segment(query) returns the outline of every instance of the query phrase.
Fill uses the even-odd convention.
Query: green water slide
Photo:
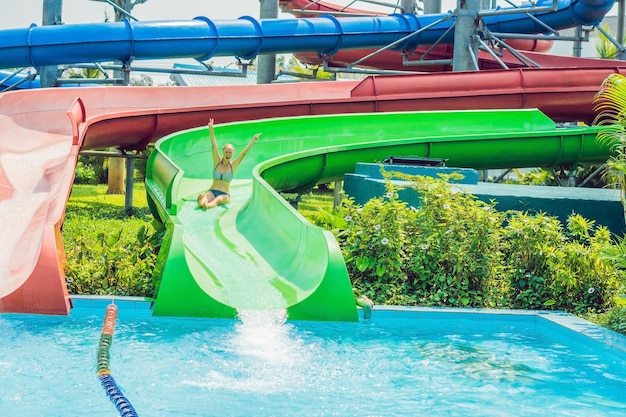
[[[205,128],[182,131],[158,140],[148,162],[146,182],[149,204],[156,218],[166,225],[166,233],[154,275],[159,283],[153,307],[153,315],[200,317],[234,317],[242,310],[286,310],[289,319],[356,321],[358,317],[349,277],[338,244],[331,233],[310,224],[278,192],[303,192],[318,184],[342,180],[344,173],[353,172],[356,162],[378,162],[389,156],[414,156],[447,159],[447,166],[486,169],[518,167],[553,167],[570,166],[583,162],[606,162],[610,150],[596,141],[597,127],[580,126],[560,127],[538,110],[511,110],[379,113],[292,117],[218,125],[215,129],[219,145],[231,143],[240,151],[255,133],[262,132],[262,136],[243,161],[232,184],[230,204],[209,210],[198,209],[195,199],[197,194],[209,188],[213,166],[208,132]]]

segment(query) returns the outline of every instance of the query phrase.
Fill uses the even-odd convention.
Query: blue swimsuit
[[[214,168],[213,176],[213,180],[221,180],[226,182],[229,183],[232,181],[233,177],[233,171],[232,166],[233,165],[229,164],[230,171],[226,173],[223,174],[218,172],[217,168],[219,164]],[[229,193],[223,191],[211,189],[208,191],[212,192],[215,197],[217,197],[221,195],[228,195],[229,197]]]
[[[218,172],[217,167],[220,165],[218,164],[214,169],[213,175],[213,179],[216,180],[221,180],[226,182],[229,183],[231,182],[233,178],[233,173],[232,166],[233,165],[229,164],[230,171],[226,173],[223,174]]]

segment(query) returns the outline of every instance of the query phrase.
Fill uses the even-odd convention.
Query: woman
[[[230,203],[229,186],[234,174],[242,160],[252,146],[260,138],[260,133],[254,135],[253,137],[237,158],[233,159],[235,150],[233,144],[225,144],[222,150],[222,156],[219,155],[217,143],[214,131],[214,121],[211,117],[208,124],[212,146],[213,162],[213,181],[211,187],[207,192],[199,194],[197,200],[199,207],[204,208],[211,208],[225,204]]]

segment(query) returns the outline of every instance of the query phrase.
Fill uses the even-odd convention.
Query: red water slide
[[[539,108],[556,122],[581,121],[591,125],[594,118],[592,102],[603,80],[611,73],[626,73],[626,66],[618,66],[619,62],[606,60],[592,60],[599,66],[586,68],[559,68],[506,70],[385,76],[372,76],[360,81],[283,83],[266,85],[215,87],[180,87],[170,97],[168,88],[145,87],[150,97],[149,102],[160,110],[132,111],[132,115],[122,111],[92,118],[82,146],[85,150],[115,146],[127,149],[142,149],[149,143],[165,135],[184,128],[204,125],[210,115],[221,122],[252,120],[273,117],[344,113],[434,110]],[[144,91],[133,88],[133,94],[142,95]]]

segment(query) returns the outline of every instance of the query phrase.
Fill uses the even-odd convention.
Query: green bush
[[[500,214],[495,211],[491,205],[480,202],[471,195],[457,192],[451,188],[446,180],[438,180],[426,177],[406,177],[412,181],[411,186],[420,194],[423,203],[420,208],[410,207],[398,199],[397,187],[387,180],[387,192],[384,197],[372,199],[362,206],[356,206],[351,199],[344,199],[340,212],[346,221],[346,227],[338,236],[356,294],[363,295],[380,304],[467,306],[496,306],[501,304],[497,293],[492,289],[500,286],[498,272],[499,267],[498,232]],[[464,210],[464,215],[458,216],[458,210]]]
[[[512,169],[511,172],[517,177],[516,181],[510,178],[503,181],[506,183],[511,183],[527,185],[557,185],[558,181],[553,172],[545,169],[538,168],[528,170]]]
[[[75,184],[89,184],[93,185],[100,184],[107,184],[108,168],[108,158],[106,158],[95,156],[91,156],[79,155],[75,175]]]
[[[392,304],[416,304],[417,300],[404,290],[408,283],[405,271],[409,260],[409,253],[406,249],[408,241],[406,222],[410,220],[401,213],[406,212],[406,205],[397,198],[397,194],[390,190],[386,197],[371,200],[360,208],[346,200],[342,212],[346,228],[338,235],[351,279],[358,295],[364,295],[377,303],[385,302]]]
[[[75,175],[74,184],[95,184],[97,183],[95,171],[91,165],[87,164],[79,158],[78,162],[75,169]]]
[[[540,213],[535,215],[514,211],[503,213],[497,211],[494,203],[485,204],[469,193],[459,192],[459,186],[450,184],[448,176],[437,179],[396,174],[418,193],[421,203],[419,207],[409,207],[398,198],[398,185],[391,182],[387,175],[387,191],[385,196],[372,199],[360,207],[346,197],[337,211],[321,210],[311,218],[319,225],[334,231],[338,239],[357,296],[366,296],[378,304],[495,307],[527,309],[558,309],[581,315],[607,311],[613,307],[616,296],[625,283],[623,265],[614,261],[616,245],[607,229],[574,214],[570,216],[565,228],[556,217]]]
[[[409,235],[413,237],[409,245],[412,256],[409,275],[421,304],[432,305],[486,307],[496,307],[502,304],[498,291],[494,291],[502,286],[500,279],[500,263],[501,255],[498,247],[500,238],[501,213],[497,212],[493,203],[487,204],[449,184],[445,175],[440,179],[425,177],[414,177],[412,187],[421,197],[421,206],[412,210],[414,218],[410,222]]]
[[[160,245],[163,231],[158,224],[154,225],[145,200],[145,190],[142,184],[136,184],[133,200],[139,202],[134,211],[134,215],[130,218],[124,211],[124,195],[106,195],[106,186],[75,186],[66,209],[66,214],[63,226],[63,236],[66,253],[65,274],[69,292],[75,294],[126,295],[150,297],[154,296],[154,284],[152,280],[152,273]]]
[[[69,292],[77,294],[127,295],[150,297],[154,296],[154,285],[152,281],[152,275],[159,247],[158,236],[154,231],[148,232],[149,228],[144,225],[129,221],[125,226],[105,231],[100,231],[95,234],[81,234],[73,241],[73,245],[67,251],[66,276]]]
[[[533,216],[519,212],[510,212],[504,229],[502,245],[510,289],[509,296],[511,308],[536,309],[543,308],[563,310],[578,314],[584,314],[588,312],[600,312],[612,307],[623,277],[623,272],[616,263],[609,261],[602,256],[607,248],[613,245],[609,231],[603,227],[594,228],[593,223],[574,213],[568,219],[566,230],[556,218],[542,213]]]
[[[585,317],[589,320],[605,327],[616,332],[626,335],[626,307],[616,306],[602,314],[591,313]]]

